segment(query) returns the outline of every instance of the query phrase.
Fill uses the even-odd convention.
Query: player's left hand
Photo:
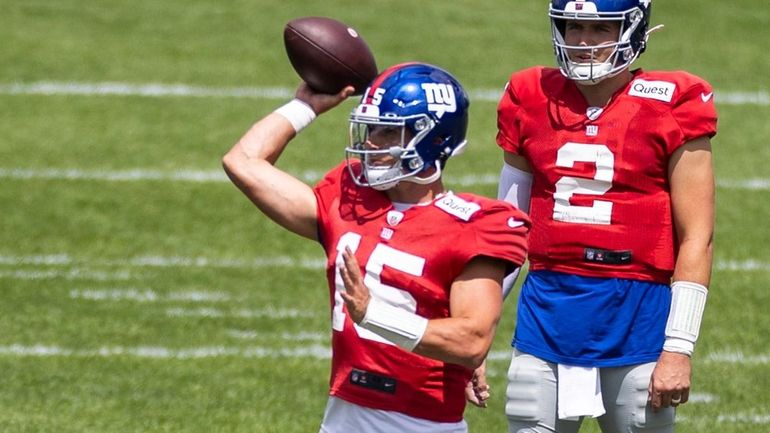
[[[481,366],[474,370],[473,376],[466,386],[465,392],[467,401],[478,407],[484,408],[488,407],[486,402],[490,396],[490,387],[486,380],[485,367],[487,362],[483,362]]]
[[[364,285],[358,262],[348,246],[342,253],[344,264],[339,269],[345,287],[345,291],[340,293],[346,304],[348,312],[352,320],[356,323],[360,323],[365,316],[369,302],[370,296],[369,289]]]
[[[691,382],[691,364],[690,359],[687,355],[676,353],[663,351],[660,356],[653,371],[649,387],[649,400],[654,411],[671,406],[674,407],[688,402]]]

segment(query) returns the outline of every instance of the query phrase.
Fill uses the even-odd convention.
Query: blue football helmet
[[[651,10],[651,0],[551,0],[549,14],[551,20],[553,45],[558,65],[562,73],[569,79],[586,84],[594,84],[605,78],[616,75],[631,65],[645,50],[649,33],[648,29]],[[565,25],[567,20],[602,20],[620,22],[620,30],[618,39],[616,43],[590,46],[568,46],[565,42]],[[575,52],[583,51],[595,56],[596,50],[611,47],[615,49],[605,62],[577,62],[570,59],[568,51]]]
[[[426,185],[439,179],[447,159],[462,152],[466,144],[469,100],[464,89],[454,77],[443,69],[425,63],[405,63],[390,67],[373,80],[350,115],[350,144],[346,149],[347,166],[356,184],[382,190],[392,188],[402,180]],[[394,138],[391,147],[373,148],[369,140],[382,130],[387,130],[389,135]]]

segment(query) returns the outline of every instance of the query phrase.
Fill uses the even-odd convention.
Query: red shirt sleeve
[[[520,120],[518,116],[520,110],[520,106],[518,98],[514,92],[514,87],[511,80],[507,83],[497,109],[497,119],[498,133],[496,139],[498,145],[504,150],[515,154],[519,154],[520,140],[519,142],[520,126]]]
[[[691,75],[691,82],[685,87],[672,108],[671,113],[678,127],[675,139],[668,141],[670,147],[668,151],[672,153],[680,146],[694,139],[702,137],[713,137],[717,131],[717,114],[714,102],[713,90],[707,82]]]
[[[479,213],[475,214],[471,221],[473,229],[472,231],[474,248],[469,251],[468,260],[478,256],[485,256],[504,260],[516,266],[520,266],[525,262],[527,253],[527,239],[531,224],[527,215],[505,202],[490,200]]]

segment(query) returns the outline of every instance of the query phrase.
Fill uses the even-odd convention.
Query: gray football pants
[[[505,411],[508,418],[509,433],[578,433],[582,420],[567,421],[558,419],[557,410],[557,365],[527,354],[514,350],[508,374],[507,399]],[[654,413],[648,403],[648,386],[655,363],[647,363],[632,366],[600,369],[600,377],[603,403],[607,413],[597,419],[603,433],[674,433],[675,408],[669,407]]]

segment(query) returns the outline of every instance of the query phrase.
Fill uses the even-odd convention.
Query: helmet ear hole
[[[445,144],[448,140],[449,137],[445,136],[440,137],[436,137],[434,141],[434,146],[439,147],[443,147],[438,154],[437,158],[442,168],[444,167],[446,162],[453,154],[454,149],[450,146],[446,146]]]

